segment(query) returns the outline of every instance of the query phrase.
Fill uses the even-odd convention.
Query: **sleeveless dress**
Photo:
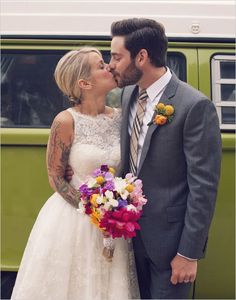
[[[131,240],[115,239],[115,249],[112,262],[107,262],[102,255],[103,245],[103,235],[90,221],[88,216],[80,213],[56,192],[47,201],[42,208],[32,229],[20,266],[11,299],[18,300],[102,300],[116,299],[120,300],[134,298],[139,298],[139,294]],[[69,162],[74,172],[71,183],[76,189],[93,170],[105,164],[117,169],[120,161],[120,147],[119,143],[120,135],[121,113],[118,109],[114,109],[113,118],[109,117],[104,114],[93,117],[76,112],[73,107],[68,109],[74,120],[74,139],[69,158]]]

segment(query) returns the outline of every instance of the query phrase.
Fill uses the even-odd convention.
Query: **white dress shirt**
[[[139,137],[138,144],[138,149],[137,166],[139,165],[142,149],[147,131],[148,129],[148,125],[147,125],[152,119],[153,114],[155,105],[158,103],[164,91],[172,76],[172,75],[168,67],[167,66],[167,70],[165,74],[151,85],[146,90],[148,96],[145,114],[143,120],[143,125],[142,125]],[[137,107],[137,102],[135,101],[131,108],[129,119],[129,133],[131,136],[131,132],[133,125],[134,119],[136,115]]]

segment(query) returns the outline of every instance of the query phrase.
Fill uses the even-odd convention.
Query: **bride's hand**
[[[104,231],[102,233],[104,238],[109,238],[110,236],[110,234],[108,232]]]
[[[66,181],[69,182],[71,181],[72,177],[74,174],[74,173],[70,165],[67,165],[65,171],[65,176],[64,176]]]

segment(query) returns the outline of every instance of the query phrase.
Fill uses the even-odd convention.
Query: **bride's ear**
[[[92,85],[90,82],[84,79],[79,79],[77,82],[78,86],[82,89],[88,89],[86,90],[91,89]]]

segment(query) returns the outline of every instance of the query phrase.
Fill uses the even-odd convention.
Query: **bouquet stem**
[[[103,240],[103,244],[104,246],[103,251],[102,253],[104,257],[105,257],[108,262],[111,262],[112,260],[115,248],[115,246],[114,239],[111,237],[104,237]]]

